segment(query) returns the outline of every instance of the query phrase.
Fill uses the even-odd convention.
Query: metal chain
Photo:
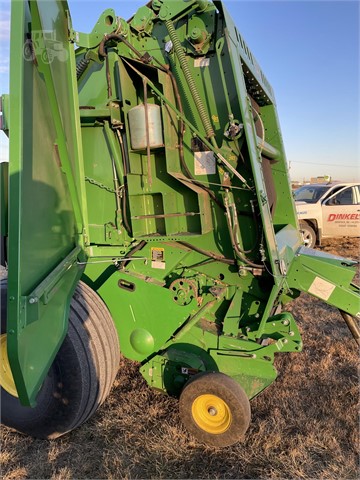
[[[89,182],[89,183],[97,186],[111,193],[114,193],[120,197],[122,196],[122,190],[124,186],[122,184],[119,188],[118,191],[105,185],[98,181],[92,178],[85,176],[85,181]]]

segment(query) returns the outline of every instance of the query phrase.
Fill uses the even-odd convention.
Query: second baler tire
[[[195,438],[204,444],[216,447],[224,447],[232,445],[242,439],[249,426],[251,418],[251,411],[249,399],[241,386],[234,380],[230,377],[220,372],[203,372],[196,375],[187,382],[180,396],[179,403],[180,417],[184,425]],[[193,415],[192,408],[196,399],[203,395],[214,395],[226,403],[227,407],[231,413],[231,421],[229,426],[223,433],[215,434],[205,430],[198,425]]]
[[[19,400],[1,388],[1,420],[3,424],[18,431],[37,438],[56,438],[70,431],[79,426],[91,417],[105,400],[109,393],[118,369],[120,354],[118,336],[109,312],[99,296],[83,282],[79,282],[71,302],[68,332],[62,345],[44,381],[37,398],[37,404],[34,408],[24,407],[20,404]],[[0,286],[3,299],[6,284],[2,279]],[[2,318],[4,318],[4,311],[6,302],[2,302]]]

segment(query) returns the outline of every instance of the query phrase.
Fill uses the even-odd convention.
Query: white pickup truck
[[[321,245],[321,239],[325,237],[340,237],[345,236],[360,237],[360,183],[335,183],[305,185],[294,191],[296,208],[304,240],[305,246],[312,248],[317,244]]]

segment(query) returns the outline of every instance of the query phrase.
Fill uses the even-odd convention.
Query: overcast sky
[[[335,179],[351,181],[360,178],[359,157],[360,153],[359,94],[359,35],[360,3],[356,1],[340,1],[250,0],[225,0],[225,5],[272,86],[275,92],[279,117],[292,179],[297,180],[325,174],[329,174]],[[117,15],[126,19],[147,1],[99,0],[94,1],[68,0],[74,28],[79,31],[90,32],[104,8],[113,8]],[[9,39],[9,16],[10,4],[8,0],[0,0],[0,47],[2,54],[0,58],[0,93],[8,93]],[[5,135],[0,133],[0,160],[6,159],[8,149]]]

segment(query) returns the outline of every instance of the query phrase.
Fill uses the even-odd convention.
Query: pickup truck
[[[345,236],[356,237],[360,237],[360,183],[347,183],[331,182],[333,183],[312,184],[303,186],[294,191],[295,203],[305,246],[312,248],[316,245],[320,245],[322,238],[329,237],[341,237]]]

